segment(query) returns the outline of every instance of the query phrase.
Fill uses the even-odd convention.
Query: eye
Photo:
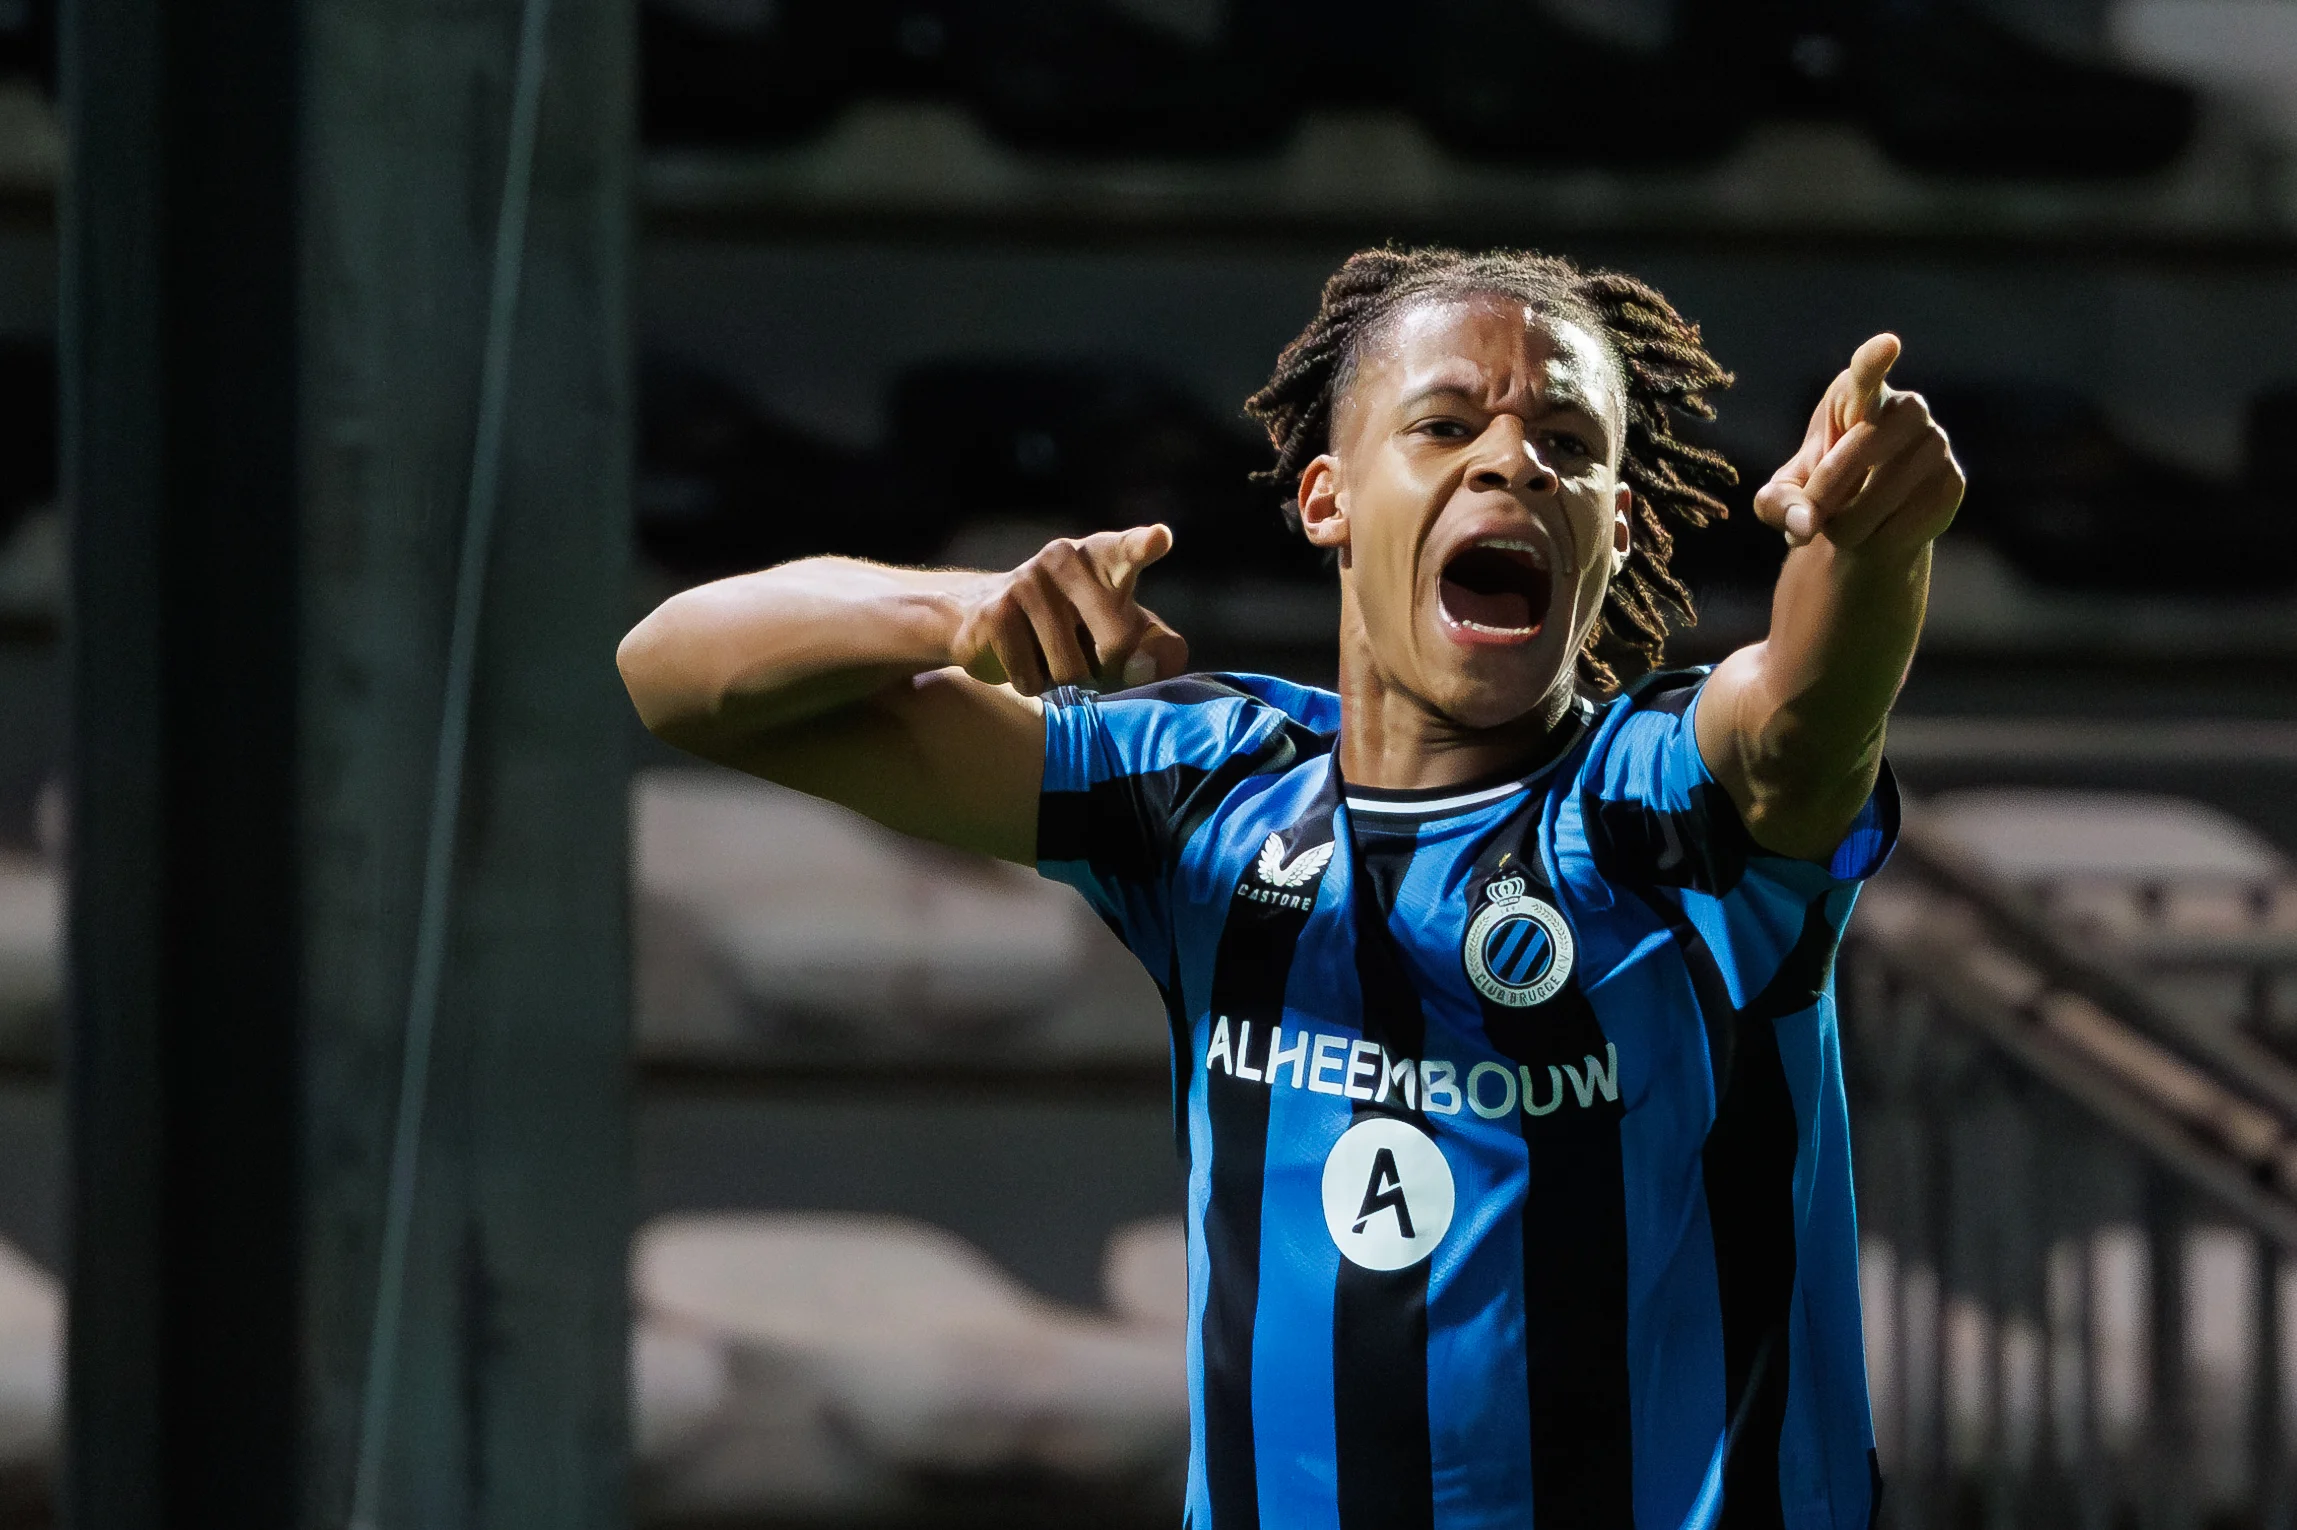
[[[1595,456],[1592,447],[1581,435],[1567,431],[1555,431],[1542,434],[1542,443],[1546,450],[1558,459],[1579,462],[1590,460]]]
[[[1450,417],[1434,417],[1420,422],[1413,429],[1417,432],[1438,439],[1455,440],[1469,437],[1472,433],[1464,422]]]

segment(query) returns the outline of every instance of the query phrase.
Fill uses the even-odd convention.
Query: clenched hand
[[[1920,394],[1890,388],[1884,379],[1902,351],[1898,337],[1885,332],[1860,345],[1847,368],[1834,379],[1813,414],[1802,447],[1755,496],[1755,512],[1764,523],[1782,531],[1793,548],[1823,536],[1841,550],[1913,551],[1944,533],[1961,501],[1966,481],[1945,436]]]
[[[1180,635],[1137,601],[1135,587],[1140,573],[1171,550],[1173,533],[1162,524],[1054,541],[1017,569],[985,581],[960,625],[952,657],[976,678],[992,683],[1009,682],[1024,696],[1069,684],[1137,685],[1179,674],[1187,667],[1187,645]]]

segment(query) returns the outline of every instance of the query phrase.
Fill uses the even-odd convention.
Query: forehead
[[[1617,367],[1606,347],[1584,324],[1543,311],[1537,304],[1511,297],[1482,295],[1415,302],[1389,317],[1359,359],[1354,393],[1376,390],[1399,400],[1436,388],[1459,389],[1494,404],[1577,403],[1615,427],[1624,409]]]

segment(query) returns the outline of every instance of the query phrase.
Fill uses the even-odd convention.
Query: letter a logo
[[[1449,1165],[1437,1143],[1409,1122],[1391,1116],[1370,1116],[1356,1122],[1339,1138],[1328,1156],[1322,1178],[1322,1199],[1328,1231],[1342,1254],[1358,1266],[1379,1271],[1399,1270],[1426,1260],[1446,1235],[1455,1210],[1455,1185]]]
[[[1372,1217],[1383,1210],[1393,1210],[1400,1234],[1407,1241],[1415,1237],[1401,1178],[1397,1170],[1392,1149],[1384,1146],[1377,1150],[1371,1174],[1352,1231],[1361,1234]]]

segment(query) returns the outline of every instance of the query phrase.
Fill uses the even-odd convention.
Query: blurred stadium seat
[[[0,1518],[13,1523],[42,1521],[50,1509],[54,1469],[63,1426],[64,1392],[64,1307],[59,1281],[12,1245],[0,1239]]]
[[[648,133],[655,142],[773,143],[824,125],[848,97],[937,90],[963,99],[991,132],[1021,150],[1137,156],[1247,153],[1280,145],[1306,100],[1326,109],[1406,104],[1448,148],[1470,156],[1610,165],[1690,164],[1724,156],[1764,117],[1827,114],[1861,125],[1893,159],[1918,170],[1985,177],[2136,175],[2161,170],[2185,148],[2196,118],[2192,92],[2108,61],[2065,56],[1958,0],[1866,0],[1850,5],[1773,0],[1669,6],[1656,38],[1622,37],[1643,28],[1602,24],[1601,7],[1542,5],[1530,0],[1443,0],[1420,9],[1399,35],[1378,9],[1269,0],[1210,6],[1178,0],[914,0],[838,6],[831,0],[649,0],[643,9]],[[1622,114],[1604,109],[1620,78],[1637,78],[1637,110]],[[1492,56],[1541,60],[1538,69],[1483,68]]]
[[[1189,1286],[1185,1224],[1177,1217],[1144,1220],[1118,1229],[1109,1239],[1103,1262],[1103,1295],[1109,1310],[1134,1323],[1180,1331],[1187,1323],[1189,1312]]]
[[[970,1246],[942,1231],[900,1219],[790,1214],[664,1218],[641,1233],[634,1257],[634,1302],[649,1333],[666,1325],[724,1346],[728,1392],[707,1423],[683,1427],[647,1465],[647,1492],[655,1512],[844,1517],[893,1513],[936,1495],[993,1494],[1018,1482],[1105,1489],[1119,1501],[1148,1485],[1171,1483],[1185,1457],[1188,1427],[1182,1344],[1174,1328],[1067,1308],[1026,1291]]]
[[[1928,804],[1929,819],[2007,882],[2023,890],[2082,949],[2137,976],[2156,1000],[2200,1022],[2247,1030],[2289,1056],[2297,1056],[2297,867],[2265,836],[2207,804],[2145,794],[2022,788],[1945,793]]]
[[[796,792],[725,773],[681,769],[643,772],[634,789],[639,1044],[648,1055],[835,1061],[922,1059],[1039,1067],[1098,1060],[1161,1060],[1165,1049],[1163,1011],[1153,985],[1074,896],[1023,868],[926,846]]]
[[[1432,0],[1400,46],[1406,101],[1442,145],[1466,156],[1644,168],[1713,162],[1739,146],[1763,109],[1762,94],[1748,84],[1761,76],[1765,37],[1761,28],[1746,25],[1753,9],[1711,4],[1682,7],[1662,46],[1642,48],[1567,22],[1553,8],[1502,0]],[[1633,110],[1612,111],[1622,79],[1635,80]],[[1537,68],[1490,68],[1494,57],[1538,59]]]
[[[56,1054],[56,1024],[62,996],[62,886],[55,867],[43,857],[0,851],[0,1058],[20,1063],[51,1060]]]
[[[826,124],[845,103],[858,82],[865,55],[864,7],[798,0],[649,0],[639,7],[642,123],[649,142],[764,145],[799,137]]]
[[[2078,389],[2032,379],[1979,382],[1941,381],[1923,386],[1940,418],[1954,420],[1955,449],[1971,483],[1956,532],[1986,538],[2034,583],[2057,588],[2209,594],[2277,591],[2297,583],[2297,520],[2269,495],[2248,493],[2233,478],[2216,476],[2130,444],[2101,407]],[[2163,537],[2164,514],[2209,515],[2219,534],[2206,538]],[[2271,446],[2260,448],[2252,431],[2252,459],[2270,461]],[[2258,417],[2276,419],[2268,402]]]
[[[2108,31],[2119,51],[2135,63],[2235,100],[2255,125],[2284,147],[2297,145],[2297,12],[2279,0],[2122,0],[2109,11]]]
[[[1143,365],[1112,360],[955,358],[910,368],[891,384],[887,409],[892,462],[907,493],[950,533],[985,522],[1021,521],[1036,529],[1033,550],[1050,534],[1076,534],[1164,521],[1177,532],[1170,568],[1209,578],[1318,578],[1322,563],[1277,513],[1278,494],[1247,480],[1266,464],[1266,448],[1237,423],[1225,422],[1186,391]]]
[[[638,472],[634,488],[635,538],[640,553],[680,582],[700,582],[806,555],[835,552],[890,561],[918,561],[933,552],[937,527],[920,521],[898,497],[887,495],[869,457],[763,415],[736,385],[708,370],[664,354],[642,356],[639,373]],[[846,515],[824,516],[821,506],[846,506]]]
[[[1276,6],[1245,4],[1209,11],[1210,26],[1161,24],[1153,10],[1096,0],[945,0],[938,8],[953,39],[951,70],[960,93],[992,133],[1019,149],[1134,156],[1240,154],[1272,148],[1292,130],[1299,112],[1299,53],[1289,28],[1268,25]]]
[[[2186,146],[2196,122],[2197,102],[2188,89],[2101,61],[2076,60],[2055,53],[1957,0],[1872,0],[1866,5],[1829,8],[1849,19],[1844,96],[1887,153],[1912,169],[1963,175],[2040,177],[2134,175],[2164,170]]]

